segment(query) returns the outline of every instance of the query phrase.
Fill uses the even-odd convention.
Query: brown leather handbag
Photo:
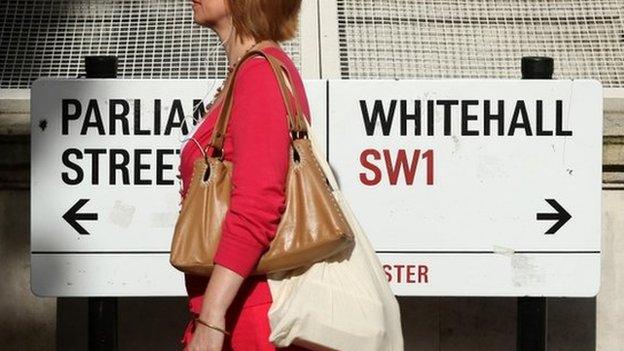
[[[277,79],[286,108],[291,136],[289,167],[285,192],[285,209],[269,248],[261,257],[252,275],[288,270],[316,263],[354,246],[354,234],[335,198],[332,189],[313,152],[306,122],[302,122],[303,112],[288,70],[279,60],[259,49],[249,51],[242,57],[232,73],[232,80],[227,89],[220,115],[215,125],[209,146],[214,147],[210,156],[206,153],[194,162],[192,180],[178,216],[171,245],[170,264],[182,272],[206,276],[210,275],[214,266],[213,258],[221,235],[221,226],[229,205],[233,162],[223,159],[223,141],[232,106],[233,87],[238,69],[243,61],[256,54],[263,55],[271,65]],[[296,102],[296,110],[293,114],[288,98],[288,89],[281,71],[285,71]]]

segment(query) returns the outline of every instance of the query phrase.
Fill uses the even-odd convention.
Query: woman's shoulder
[[[274,101],[283,104],[283,98],[279,90],[279,85],[275,76],[275,72],[266,58],[262,55],[258,54],[250,57],[241,62],[237,76],[234,89],[234,94],[239,96],[252,94],[260,96],[265,105],[271,105],[268,101]],[[309,116],[309,108],[302,79],[295,65],[288,54],[284,52],[281,48],[270,47],[262,49],[268,54],[280,61],[289,72],[303,108],[306,116]]]
[[[242,76],[244,73],[248,75],[252,72],[259,75],[264,74],[266,75],[273,74],[272,68],[267,58],[260,54],[256,54],[242,61],[238,74]],[[278,60],[290,70],[292,63],[287,53],[285,53],[281,48],[270,47],[262,49],[267,55],[271,55],[271,57]]]
[[[256,76],[267,75],[273,72],[269,62],[266,58],[260,55],[255,55],[248,58],[242,62],[237,75],[237,79],[246,79],[250,76]]]
[[[242,61],[238,70],[239,70],[235,79],[234,94],[237,95],[251,93],[261,93],[265,98],[274,93],[278,95],[279,87],[276,77],[276,73],[267,58],[262,55],[255,55]]]

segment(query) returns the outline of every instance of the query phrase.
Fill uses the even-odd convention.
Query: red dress
[[[233,106],[223,145],[224,158],[233,162],[230,203],[222,228],[222,234],[214,259],[214,263],[227,267],[245,278],[226,315],[226,328],[233,335],[225,337],[224,350],[307,350],[300,347],[277,348],[267,340],[270,330],[267,313],[272,301],[270,290],[265,275],[249,275],[268,246],[275,233],[285,206],[285,183],[288,169],[290,141],[289,127],[284,102],[275,76],[268,62],[263,56],[254,56],[242,62],[233,87]],[[191,316],[180,342],[185,345],[190,342],[195,325],[192,318],[200,313],[204,292],[209,278],[185,273],[185,283],[188,296],[188,304]],[[203,155],[194,140],[187,140],[181,150],[179,171],[182,179],[181,195],[184,199],[191,178],[193,161]],[[309,107],[302,80],[294,64],[284,51],[276,47],[268,47],[261,49],[280,60],[289,70],[303,110],[309,121]],[[193,133],[193,138],[205,148],[209,143],[214,125],[222,107],[221,101],[212,107]],[[290,103],[294,111],[294,96]]]

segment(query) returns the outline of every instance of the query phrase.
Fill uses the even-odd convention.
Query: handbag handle
[[[232,73],[232,80],[227,89],[223,104],[210,141],[206,148],[213,147],[213,152],[218,149],[220,158],[224,157],[222,148],[224,140],[225,131],[227,127],[230,118],[232,106],[233,94],[235,79],[242,62],[255,54],[259,54],[263,56],[268,60],[273,71],[279,83],[280,91],[286,107],[291,132],[299,133],[303,132],[307,132],[306,126],[301,124],[301,119],[303,114],[294,85],[291,83],[293,90],[293,94],[295,98],[295,107],[296,111],[294,117],[291,110],[291,106],[286,92],[291,90],[287,88],[283,77],[279,70],[283,69],[291,82],[293,81],[287,68],[271,55],[266,53],[260,49],[255,49],[248,52],[242,57]]]
[[[302,118],[304,118],[303,107],[302,109],[297,91],[295,87],[294,82],[290,73],[286,66],[282,64],[279,60],[269,54],[269,60],[273,60],[278,67],[282,68],[287,78],[290,88],[286,84],[283,74],[277,74],[278,80],[283,91],[287,91],[291,93],[295,100],[296,112],[296,119],[297,127],[294,131],[307,131],[307,127],[302,123]]]
[[[276,66],[282,69],[285,74],[287,78],[288,86],[287,85],[283,75],[280,73],[276,73],[279,82],[283,92],[288,92],[290,93],[289,97],[293,96],[295,100],[296,113],[295,116],[295,123],[298,125],[294,131],[307,131],[307,129],[302,122],[302,118],[304,118],[303,108],[301,106],[297,91],[295,87],[294,82],[290,73],[286,66],[282,64],[279,60],[272,56],[268,54],[268,59],[274,61]],[[292,88],[288,88],[289,85]]]
[[[289,90],[286,86],[283,77],[279,72],[280,68],[284,70],[290,78],[288,69],[271,56],[260,49],[256,49],[249,52],[241,58],[232,76],[232,82],[228,86],[224,100],[224,104],[219,117],[215,125],[215,132],[212,136],[211,141],[208,146],[212,146],[214,150],[219,150],[221,158],[223,156],[222,149],[224,137],[231,113],[233,96],[233,90],[238,69],[242,66],[240,62],[256,54],[262,55],[268,60],[273,71],[277,77],[282,97],[286,106],[291,131],[297,132],[306,131],[301,126],[300,120],[297,119],[301,116],[301,107],[297,98],[295,100],[297,112],[294,117],[291,111],[291,105],[286,94]]]

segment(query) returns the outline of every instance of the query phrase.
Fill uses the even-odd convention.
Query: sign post
[[[548,302],[547,297],[519,297],[517,300],[517,350],[527,350],[546,351],[547,347],[547,333],[548,311],[547,313]],[[554,59],[547,57],[523,57],[521,63],[522,79],[552,79],[552,75],[554,71]],[[571,215],[567,212],[553,199],[549,199],[549,203],[558,210],[556,213],[537,213],[537,220],[556,220],[555,225],[546,232],[553,235],[565,222],[571,218]]]
[[[90,351],[114,351],[118,350],[117,323],[118,298],[113,296],[106,297],[88,297],[88,342]],[[118,65],[117,57],[113,56],[86,56],[85,63],[86,78],[116,78]],[[80,199],[63,215],[63,219],[69,224],[81,235],[90,234],[77,222],[80,220],[89,220],[93,221],[98,219],[97,213],[77,213],[89,200],[87,199]]]

